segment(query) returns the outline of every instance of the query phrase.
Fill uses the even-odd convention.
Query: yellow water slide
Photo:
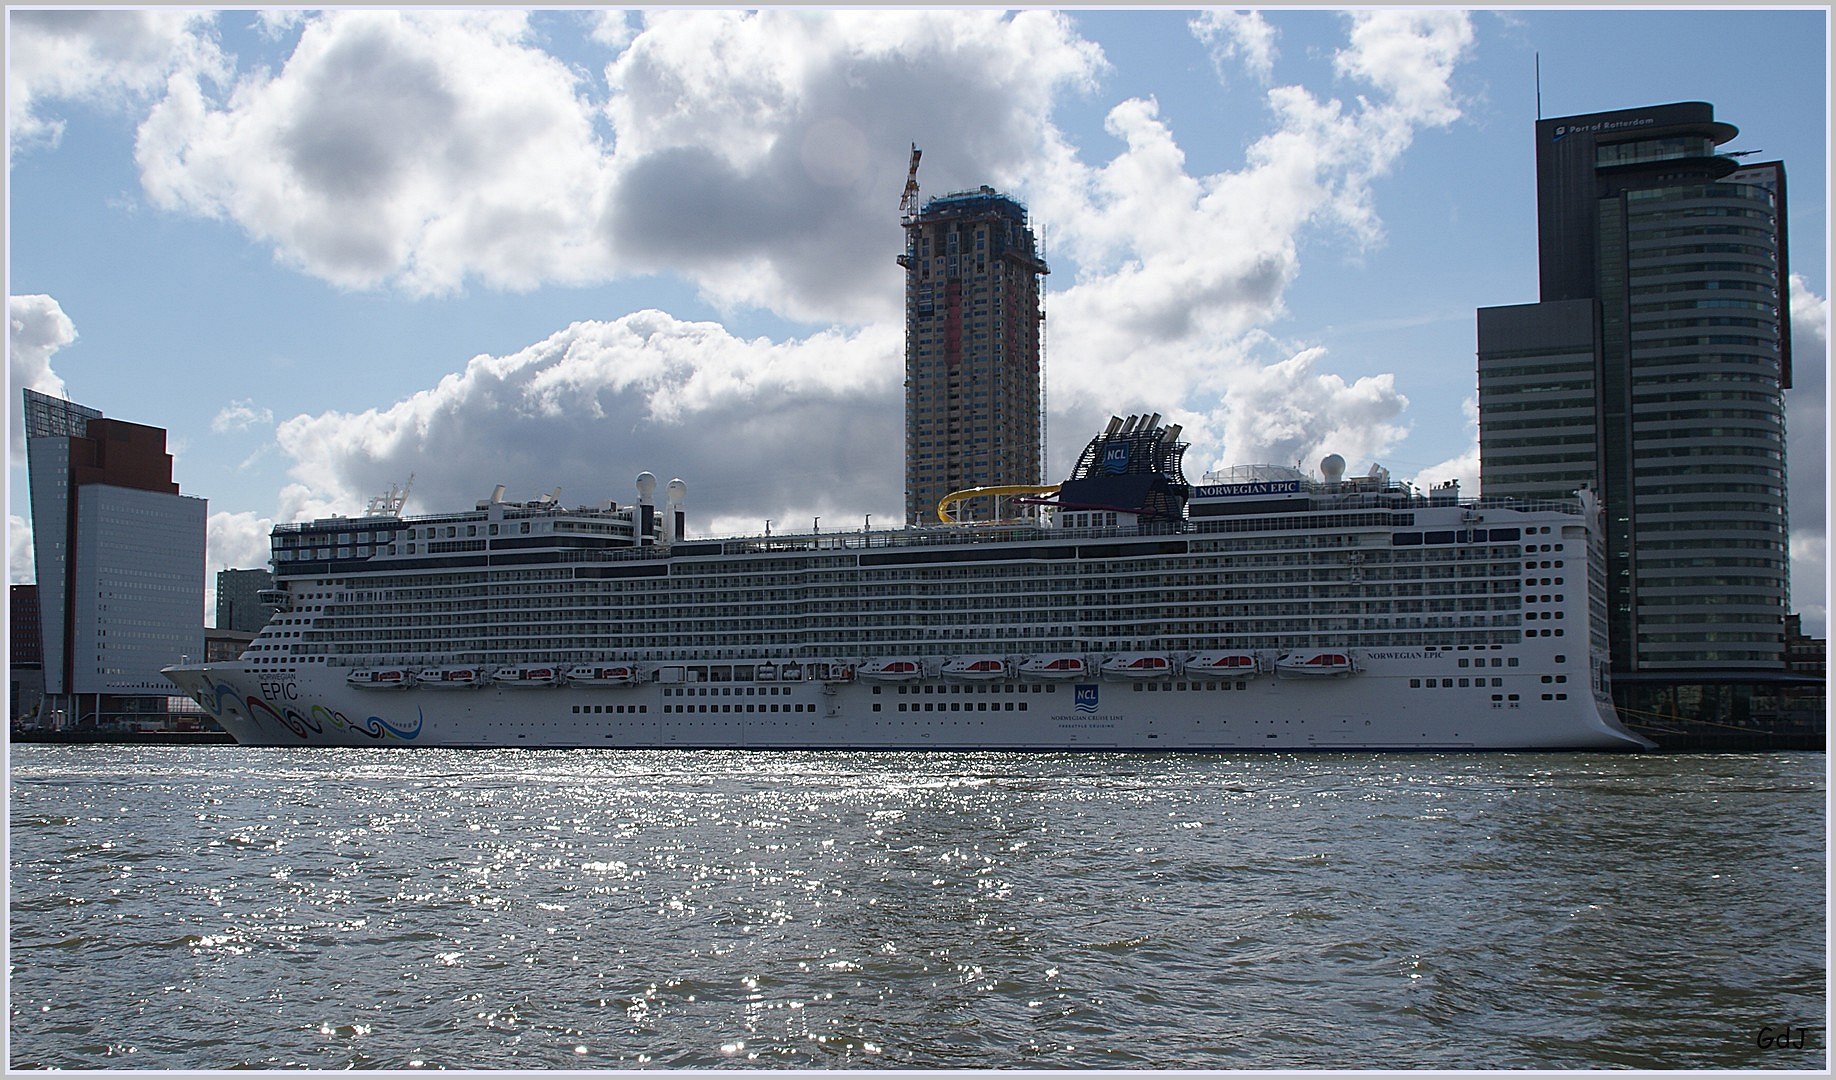
[[[1057,492],[1061,485],[996,485],[975,487],[953,491],[942,498],[937,506],[937,514],[941,522],[947,524],[956,523],[949,508],[958,502],[983,496],[1034,495],[1049,495]]]

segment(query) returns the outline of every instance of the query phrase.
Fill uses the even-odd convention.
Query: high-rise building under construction
[[[915,180],[908,183],[905,209],[906,250],[897,260],[905,267],[906,511],[908,524],[935,523],[937,502],[952,491],[979,485],[1039,485],[1042,472],[1041,276],[1048,273],[1021,203],[988,187],[932,198],[917,212]]]

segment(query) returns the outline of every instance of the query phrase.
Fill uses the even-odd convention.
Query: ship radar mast
[[[406,482],[398,487],[392,484],[388,493],[371,497],[366,510],[366,516],[389,516],[399,518],[413,482],[415,474],[411,473]]]

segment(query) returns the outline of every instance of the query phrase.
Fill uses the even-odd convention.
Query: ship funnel
[[[1158,427],[1162,415],[1155,411],[1149,418],[1142,427],[1142,431],[1150,431]]]
[[[489,501],[493,504],[499,504],[503,502],[507,489],[506,485],[502,484],[497,484]]]
[[[1179,437],[1183,430],[1183,426],[1178,424],[1173,424],[1166,428],[1163,436],[1163,440],[1170,445],[1176,444]]]
[[[1343,478],[1346,462],[1342,456],[1335,453],[1324,457],[1320,464],[1321,472],[1327,483],[1339,483]]]
[[[1122,417],[1112,415],[1112,416],[1103,434],[1107,436],[1118,434],[1117,433],[1123,423]]]

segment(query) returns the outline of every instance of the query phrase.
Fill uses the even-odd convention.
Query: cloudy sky
[[[688,481],[691,531],[708,535],[899,517],[903,505],[899,200],[911,143],[921,146],[924,196],[990,183],[1025,201],[1046,248],[1050,475],[1060,475],[1110,413],[1157,411],[1186,425],[1189,474],[1236,462],[1314,463],[1328,451],[1424,484],[1457,477],[1476,492],[1474,309],[1536,300],[1532,151],[1538,53],[1543,116],[1704,99],[1742,132],[1732,147],[1788,164],[1797,388],[1790,393],[1795,604],[1813,630],[1824,626],[1828,197],[1826,10],[1121,10],[411,11],[8,11],[9,423],[25,385],[168,431],[181,486],[210,500],[209,570],[262,565],[272,523],[363,509],[366,499],[414,476],[409,513],[466,507],[502,482],[519,498],[561,487],[566,502],[629,501],[638,470]],[[9,567],[13,582],[32,580],[23,454],[10,438]]]

